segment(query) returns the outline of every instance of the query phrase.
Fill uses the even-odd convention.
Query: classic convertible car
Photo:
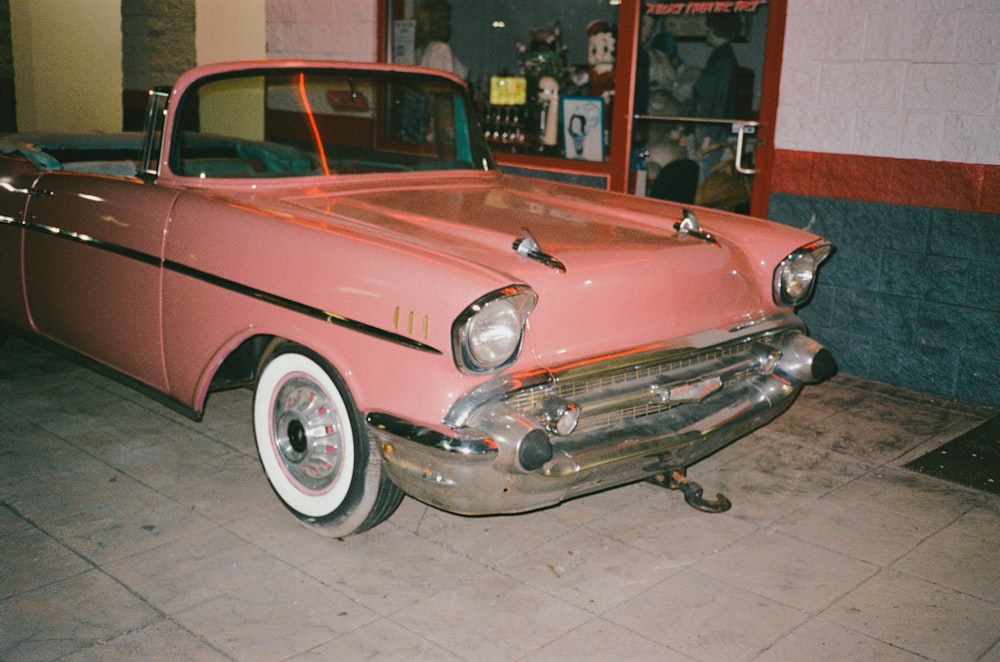
[[[462,514],[515,513],[637,480],[667,478],[701,508],[723,509],[721,500],[707,500],[684,477],[685,468],[774,418],[789,406],[804,384],[821,380],[836,371],[831,354],[808,336],[794,309],[808,299],[830,244],[812,234],[766,221],[500,173],[487,147],[461,81],[447,74],[403,66],[271,61],[207,65],[183,74],[172,89],[151,91],[146,131],[135,135],[16,135],[0,140],[0,333],[14,332],[60,346],[198,420],[213,389],[252,385],[254,431],[263,470],[289,511],[324,534],[339,537],[371,528],[391,515],[404,493],[439,508]]]

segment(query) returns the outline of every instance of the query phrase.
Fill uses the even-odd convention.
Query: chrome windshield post
[[[170,88],[166,87],[157,87],[149,91],[149,99],[145,121],[144,139],[139,167],[139,175],[145,179],[154,179],[159,175],[158,166],[162,143],[163,127],[166,114],[166,109],[169,98]]]

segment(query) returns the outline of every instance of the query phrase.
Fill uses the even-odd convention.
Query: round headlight
[[[516,308],[507,300],[499,300],[485,304],[480,311],[469,320],[466,327],[468,351],[472,360],[481,368],[494,368],[506,362],[520,345],[522,320]]]
[[[470,306],[456,322],[454,337],[456,361],[460,368],[473,372],[485,372],[505,366],[515,359],[520,349],[527,316],[535,302],[535,294],[526,288],[510,287],[487,296]]]
[[[806,302],[812,293],[818,267],[828,256],[832,250],[832,246],[825,243],[815,243],[797,250],[784,259],[778,266],[774,274],[773,294],[776,303],[783,305],[800,305]]]
[[[803,255],[797,259],[789,261],[782,273],[782,290],[786,299],[795,302],[802,300],[810,291],[813,282],[815,265],[811,255]]]

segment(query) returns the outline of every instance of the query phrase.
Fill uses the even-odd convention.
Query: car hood
[[[531,179],[489,174],[437,173],[437,177],[417,177],[390,186],[373,183],[371,187],[324,187],[279,196],[282,207],[297,207],[299,216],[325,223],[345,224],[393,243],[401,242],[433,260],[435,256],[467,262],[470,269],[495,271],[499,287],[511,283],[528,283],[540,296],[529,322],[528,342],[536,359],[547,361],[592,355],[748,321],[775,307],[758,282],[761,268],[729,237],[713,232],[716,242],[677,232],[674,226],[684,212],[679,206]],[[561,266],[518,253],[513,245],[530,233],[543,253],[557,259]],[[766,270],[767,281],[776,262],[806,241],[795,235],[774,246],[776,256]],[[698,210],[708,218],[715,212]]]

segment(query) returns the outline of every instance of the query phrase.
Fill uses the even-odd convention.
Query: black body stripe
[[[160,267],[161,261],[158,257],[116,244],[109,243],[85,234],[30,222],[23,225],[26,229],[44,235],[56,237],[95,248],[153,266]]]
[[[442,351],[403,335],[382,329],[277,295],[254,288],[172,261],[163,261],[158,257],[119,245],[106,242],[82,233],[78,233],[33,223],[27,223],[23,225],[27,230],[68,240],[102,250],[156,267],[162,267],[167,270],[246,296],[278,306],[294,312],[350,329],[374,337],[414,349],[440,355]]]

